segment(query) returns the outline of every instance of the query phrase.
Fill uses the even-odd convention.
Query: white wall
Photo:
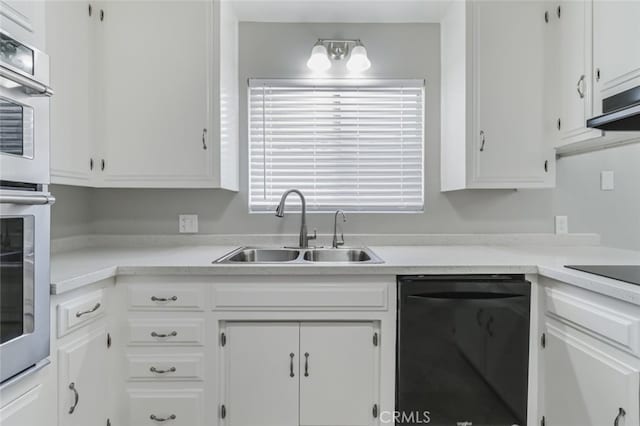
[[[98,233],[166,234],[177,233],[177,216],[181,213],[199,213],[201,233],[296,233],[300,218],[290,214],[283,220],[269,214],[247,214],[247,171],[246,86],[248,78],[302,78],[310,76],[305,64],[311,49],[317,38],[360,38],[366,46],[373,65],[365,77],[394,78],[424,78],[426,82],[426,162],[426,210],[424,214],[350,214],[345,229],[345,233],[470,233],[551,232],[553,228],[553,195],[551,190],[495,191],[465,191],[445,194],[439,193],[440,159],[440,49],[439,28],[438,24],[276,24],[242,23],[240,29],[240,124],[241,191],[237,194],[211,190],[92,190],[87,198],[83,190],[64,189],[65,193],[79,190],[82,194],[75,201],[86,198],[91,210],[91,229]],[[314,214],[309,219],[309,226],[327,234],[331,230],[332,214]],[[62,236],[66,232],[75,232],[83,227],[72,228],[61,214],[54,214],[54,235]],[[341,66],[331,69],[335,76],[344,76]],[[54,193],[64,188],[55,186]]]
[[[561,158],[558,162],[558,185],[554,195],[554,210],[556,214],[569,216],[569,228],[571,232],[593,232],[600,233],[604,245],[640,250],[640,143],[590,153]],[[600,172],[610,170],[615,172],[615,189],[611,191],[600,191]]]

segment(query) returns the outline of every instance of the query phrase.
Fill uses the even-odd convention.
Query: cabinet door
[[[51,85],[55,91],[55,96],[51,98],[50,114],[51,118],[51,183],[78,185],[88,185],[91,171],[92,141],[90,134],[91,115],[89,106],[90,90],[89,54],[92,42],[92,29],[97,23],[96,13],[89,17],[89,4],[82,1],[57,1],[46,3],[47,42],[47,51],[51,58],[50,69]]]
[[[376,402],[376,386],[378,382],[375,371],[376,357],[376,348],[373,343],[374,326],[370,323],[302,323],[300,327],[300,426],[316,426],[347,425],[354,426],[375,424],[376,420],[372,414],[373,406]]]
[[[593,6],[594,69],[596,73],[595,84],[595,115],[601,114],[602,109],[601,99],[640,84],[640,31],[640,2],[634,1],[614,1],[594,0]],[[598,69],[600,74],[599,79],[597,75]]]
[[[226,342],[223,350],[224,364],[225,397],[223,403],[226,408],[226,417],[225,424],[233,426],[298,426],[298,367],[299,323],[227,323],[225,328]]]
[[[16,399],[8,403],[5,401],[1,402],[4,404],[0,410],[0,425],[5,426],[47,425],[51,422],[45,402],[45,395],[43,395],[43,385],[39,384]]]
[[[33,46],[40,50],[45,51],[45,36],[44,1],[0,0],[0,27],[5,31],[22,42]]]
[[[639,425],[638,412],[639,389],[640,383],[638,369],[627,364],[616,358],[614,348],[606,352],[583,340],[570,335],[551,324],[547,323],[546,346],[542,353],[544,361],[544,395],[546,424],[567,426],[606,425]],[[614,422],[618,415],[620,421]]]
[[[60,348],[58,352],[59,374],[58,380],[59,406],[58,418],[60,424],[66,426],[106,425],[107,413],[106,403],[108,378],[107,359],[107,336],[106,327],[102,326],[89,332],[83,332],[81,337]]]
[[[210,73],[210,59],[213,54],[208,38],[212,30],[212,1],[181,2],[111,1],[104,4],[105,13],[98,45],[100,66],[96,72],[99,88],[98,134],[105,163],[102,175],[102,186],[125,187],[176,187],[211,186],[213,148],[209,149],[206,131],[211,113],[208,109],[211,88]]]
[[[545,160],[548,169],[553,158],[545,131],[546,127],[545,100],[545,57],[546,25],[544,20],[545,4],[541,2],[478,2],[473,4],[474,86],[476,131],[471,143],[473,166],[473,180],[477,187],[495,188],[506,187],[516,188],[542,186],[545,182]]]

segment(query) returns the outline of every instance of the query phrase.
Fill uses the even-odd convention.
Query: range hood
[[[602,105],[604,114],[587,120],[587,127],[608,131],[640,131],[640,86],[636,87],[604,99]]]

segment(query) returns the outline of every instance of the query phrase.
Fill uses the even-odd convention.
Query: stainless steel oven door
[[[54,200],[48,194],[18,191],[0,191],[0,359],[0,382],[4,382],[12,377],[33,367],[49,356],[50,325],[49,300],[50,274],[50,205]]]
[[[47,55],[10,37],[6,32],[0,31],[0,180],[14,182],[41,184],[49,184],[49,98],[52,92],[49,86],[49,59]]]

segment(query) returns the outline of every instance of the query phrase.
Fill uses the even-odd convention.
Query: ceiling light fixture
[[[338,61],[344,59],[351,54],[346,66],[350,72],[361,72],[370,68],[371,63],[367,55],[367,51],[359,39],[319,39],[313,47],[310,58],[307,62],[307,67],[314,71],[320,72],[328,70],[331,66],[331,59]]]

